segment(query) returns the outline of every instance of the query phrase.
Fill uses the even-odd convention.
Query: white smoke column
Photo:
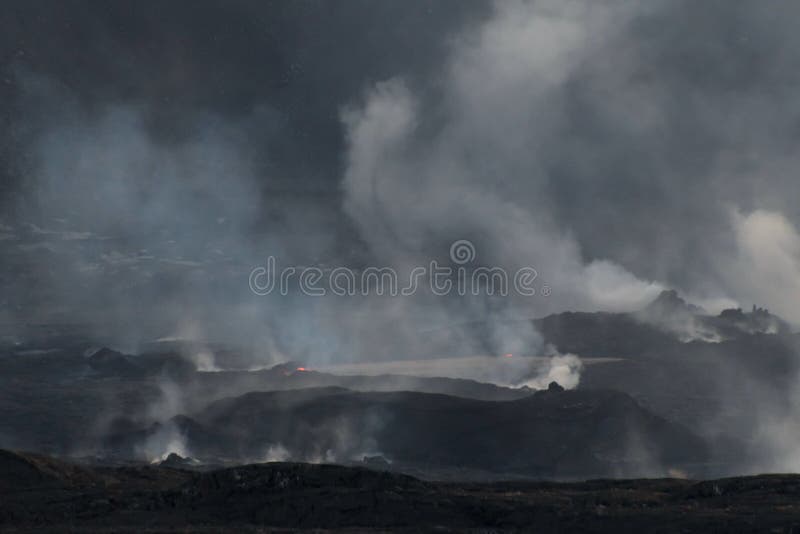
[[[800,299],[800,235],[790,221],[780,212],[757,210],[745,215],[737,211],[732,214],[732,220],[737,248],[737,255],[720,266],[721,275],[726,277],[731,287],[731,291],[738,296],[740,301],[756,303],[766,307],[786,319],[796,324],[800,324],[800,313],[796,304]]]
[[[271,444],[267,447],[263,457],[258,461],[267,463],[270,462],[284,462],[291,459],[291,453],[287,448],[280,443]]]
[[[650,301],[661,289],[660,285],[640,280],[616,264],[603,260],[584,263],[579,246],[566,229],[556,227],[549,213],[546,186],[550,179],[536,149],[541,133],[558,124],[559,110],[552,107],[551,99],[590,52],[623,22],[613,9],[596,10],[586,3],[540,3],[498,2],[493,18],[476,33],[455,42],[449,62],[444,67],[443,93],[435,121],[426,121],[426,110],[400,78],[379,83],[368,92],[362,106],[348,109],[344,114],[349,143],[348,164],[344,179],[345,207],[378,258],[398,266],[440,252],[442,244],[461,238],[473,238],[478,246],[478,262],[504,267],[533,266],[553,289],[552,299],[527,299],[527,306],[541,311],[567,307],[627,310]]]
[[[522,385],[539,390],[546,389],[551,382],[555,382],[566,389],[573,389],[577,387],[579,383],[583,364],[580,358],[573,354],[566,354],[551,357],[544,368],[539,371],[539,375],[534,379],[526,381]]]
[[[169,455],[173,453],[177,454],[182,457],[186,457],[190,456],[187,447],[186,438],[174,424],[168,423],[160,428],[157,432],[147,438],[141,445],[137,446],[136,451],[137,456],[143,458],[151,463],[155,463],[166,460]]]
[[[218,372],[221,370],[216,364],[215,356],[212,350],[208,347],[208,341],[203,334],[203,330],[200,324],[196,321],[184,318],[179,325],[177,332],[173,335],[156,340],[162,342],[173,341],[179,343],[181,352],[188,360],[195,364],[197,372]]]
[[[161,376],[157,380],[157,384],[159,391],[159,397],[152,403],[148,405],[146,416],[147,420],[156,422],[161,421],[165,421],[179,414],[185,413],[186,407],[186,393],[181,386],[175,383],[171,378]]]

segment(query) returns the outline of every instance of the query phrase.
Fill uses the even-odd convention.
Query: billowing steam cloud
[[[778,314],[795,323],[800,323],[800,312],[797,307],[797,303],[800,298],[800,236],[792,223],[782,213],[759,210],[746,215],[737,212],[732,216],[738,252],[729,269],[730,283],[738,288],[738,293],[753,301],[767,302]]]
[[[15,142],[26,149],[14,164],[21,176],[2,203],[12,208],[0,223],[0,244],[11,259],[5,314],[11,319],[43,319],[45,314],[87,321],[119,347],[133,351],[140,341],[191,331],[192,340],[231,339],[247,345],[262,363],[295,357],[315,364],[434,356],[441,346],[460,354],[548,354],[528,322],[512,320],[568,309],[630,310],[640,307],[667,286],[705,302],[758,302],[796,321],[797,212],[791,201],[799,190],[790,170],[796,167],[796,45],[791,19],[752,1],[724,7],[686,2],[509,2],[442,8],[431,17],[408,16],[429,54],[408,54],[402,41],[373,43],[389,61],[384,65],[348,55],[341,69],[329,69],[330,39],[312,40],[273,62],[285,71],[274,79],[309,89],[332,88],[307,107],[289,101],[272,85],[248,86],[249,77],[270,78],[272,67],[258,63],[224,81],[244,101],[234,108],[216,104],[205,76],[210,69],[188,56],[168,65],[187,105],[159,81],[157,99],[119,72],[118,83],[136,94],[114,87],[100,98],[79,83],[65,84],[45,70],[7,65],[8,82],[16,90]],[[459,238],[476,244],[475,266],[534,267],[550,296],[439,298],[424,292],[406,299],[360,298],[255,297],[247,288],[247,273],[271,253],[285,265],[388,265],[403,271],[447,257],[448,246]],[[487,322],[490,329],[472,337],[465,329],[441,335],[432,350],[423,332],[475,320]],[[372,25],[395,23],[395,11],[364,11]],[[331,19],[319,35],[344,35],[342,21]],[[211,370],[216,364],[200,351],[197,364]],[[256,16],[229,8],[242,24]],[[238,40],[228,52],[246,62]],[[181,26],[188,40],[206,39]],[[132,76],[151,87],[144,70]],[[124,56],[126,44],[113,42],[114,50]],[[302,9],[281,15],[302,19]]]
[[[349,165],[344,180],[346,208],[373,247],[383,255],[394,253],[397,243],[431,253],[437,245],[461,237],[472,237],[479,245],[480,260],[504,266],[533,265],[559,294],[555,296],[560,306],[599,307],[625,310],[643,303],[658,292],[659,286],[641,281],[610,261],[583,262],[579,244],[570,236],[568,230],[556,224],[548,204],[547,185],[552,178],[546,168],[546,155],[540,142],[562,121],[561,111],[551,106],[573,71],[581,65],[614,28],[609,14],[577,6],[508,3],[497,5],[495,16],[476,33],[459,39],[443,69],[443,80],[432,117],[401,79],[381,83],[368,92],[363,107],[345,113],[350,142]]]
[[[401,78],[380,83],[369,90],[362,105],[347,109],[344,115],[349,141],[348,164],[343,183],[346,212],[352,217],[378,259],[401,268],[440,254],[442,245],[466,237],[477,244],[479,264],[513,269],[531,265],[558,294],[534,299],[510,298],[491,314],[513,310],[525,317],[565,307],[584,309],[631,309],[642,305],[661,291],[661,285],[641,280],[610,260],[584,261],[578,242],[555,222],[546,198],[549,175],[540,142],[561,119],[559,111],[552,108],[553,100],[571,74],[613,27],[605,17],[593,17],[590,9],[575,6],[498,4],[495,16],[474,35],[459,40],[445,66],[433,114],[428,110]],[[523,334],[498,321],[503,331],[489,336],[514,344]],[[531,351],[530,342],[521,350]]]
[[[780,188],[793,187],[776,174],[773,163],[791,157],[778,147],[769,147],[769,127],[783,129],[784,119],[757,112],[769,103],[744,105],[747,95],[758,100],[779,72],[770,70],[756,85],[741,87],[739,93],[719,99],[680,68],[668,74],[684,81],[687,93],[707,107],[694,116],[678,111],[696,130],[714,132],[701,157],[705,170],[689,168],[680,138],[657,138],[661,129],[678,127],[668,115],[667,92],[675,88],[671,79],[661,86],[645,78],[652,57],[667,57],[657,34],[643,35],[643,27],[677,17],[667,4],[631,9],[629,3],[545,2],[498,2],[488,22],[454,39],[434,91],[396,77],[369,88],[361,105],[349,108],[344,115],[349,140],[348,165],[344,176],[345,208],[380,259],[402,263],[410,257],[429,257],[448,240],[467,237],[477,242],[480,262],[504,266],[533,265],[554,289],[551,299],[530,299],[524,304],[540,312],[564,309],[636,309],[666,285],[678,286],[712,311],[733,301],[762,303],[796,321],[796,312],[789,303],[796,293],[796,248],[793,225],[781,210],[753,211],[753,203],[778,207],[775,189],[746,190],[756,177],[742,173],[756,163],[737,148],[747,144],[775,158],[759,179]],[[712,123],[735,108],[737,116],[754,116],[748,136]],[[752,16],[752,31],[760,36],[763,11],[749,4],[734,15],[741,22]],[[661,225],[645,237],[638,232],[654,223]],[[657,222],[649,219],[647,208],[659,213]],[[698,43],[669,43],[690,48]],[[714,51],[695,51],[702,58]],[[687,216],[696,223],[687,229]]]

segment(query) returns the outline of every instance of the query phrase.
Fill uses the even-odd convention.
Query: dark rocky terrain
[[[235,347],[206,343],[201,350],[213,354],[214,369],[203,369],[196,349],[177,342],[146,344],[138,354],[115,351],[74,325],[28,325],[0,342],[0,448],[32,452],[3,452],[0,458],[0,520],[4,529],[32,530],[62,525],[77,531],[147,531],[281,528],[285,529],[539,531],[791,531],[800,513],[795,505],[800,479],[785,474],[716,480],[722,476],[779,471],[785,463],[773,437],[790,439],[777,445],[791,447],[791,433],[765,433],[761,425],[766,413],[777,422],[792,420],[800,338],[766,310],[733,310],[711,317],[668,291],[646,309],[636,313],[561,313],[530,322],[553,349],[585,361],[576,390],[565,390],[556,383],[544,390],[455,378],[384,373],[365,375],[315,370],[298,361],[259,367]],[[479,332],[482,325],[453,326]]]
[[[104,349],[87,356],[58,353],[2,359],[7,371],[0,378],[5,386],[0,392],[1,436],[4,446],[70,456],[90,456],[123,461],[149,461],[175,451],[198,457],[209,463],[242,463],[274,458],[314,461],[350,461],[366,455],[381,455],[410,472],[465,470],[492,476],[578,477],[665,473],[671,468],[700,474],[709,458],[707,445],[687,428],[654,415],[625,393],[604,390],[542,391],[507,388],[463,380],[385,376],[373,377],[344,377],[310,371],[287,371],[286,365],[259,372],[198,373],[185,360],[169,355],[127,356]],[[374,391],[343,389],[342,384],[367,389],[371,384]]]
[[[535,482],[464,483],[427,482],[409,476],[357,467],[287,463],[272,463],[240,466],[205,472],[199,472],[162,466],[97,467],[77,465],[42,456],[0,451],[0,530],[18,532],[53,530],[84,532],[116,532],[261,531],[265,528],[290,531],[399,532],[435,531],[440,532],[618,532],[795,532],[800,526],[800,475],[775,475],[702,481],[672,479],[638,480],[598,480],[571,483]]]

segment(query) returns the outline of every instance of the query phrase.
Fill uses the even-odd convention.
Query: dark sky
[[[332,2],[302,0],[294,2],[250,1],[214,2],[208,1],[176,2],[6,2],[0,22],[0,47],[4,80],[2,89],[3,145],[7,184],[23,171],[24,131],[30,128],[28,100],[33,97],[19,81],[19,73],[40,75],[69,94],[86,112],[100,112],[107,105],[132,104],[142,107],[150,134],[167,143],[191,134],[196,113],[211,112],[235,119],[250,116],[259,108],[270,109],[268,130],[251,142],[268,154],[271,165],[278,169],[280,186],[290,189],[336,191],[344,146],[339,112],[342,105],[357,98],[367,85],[399,74],[428,81],[436,77],[437,59],[442,57],[448,36],[488,12],[488,4],[470,1],[421,2],[413,6],[391,1],[362,1]]]

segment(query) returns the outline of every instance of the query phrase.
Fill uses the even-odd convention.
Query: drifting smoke
[[[716,54],[694,42],[643,30],[662,20],[673,21],[681,10],[663,2],[632,8],[628,3],[544,2],[498,2],[488,11],[464,7],[463,28],[446,32],[445,53],[429,54],[439,75],[426,77],[412,67],[395,69],[402,74],[368,86],[360,103],[352,97],[363,85],[355,75],[332,107],[351,101],[342,113],[344,173],[328,173],[327,181],[340,181],[340,194],[316,197],[279,189],[288,183],[278,162],[287,131],[283,112],[270,104],[275,95],[255,96],[248,112],[229,113],[181,107],[179,125],[165,129],[151,102],[110,98],[91,108],[62,83],[14,65],[11,74],[25,126],[20,135],[28,154],[12,219],[2,221],[2,238],[31,277],[9,292],[11,302],[25,301],[23,319],[69,318],[97,324],[96,332],[132,353],[144,340],[162,337],[192,323],[196,339],[236,340],[263,364],[293,358],[320,364],[363,359],[393,359],[420,355],[419,331],[473,320],[502,321],[568,309],[633,310],[652,300],[665,285],[679,287],[694,297],[756,301],[792,317],[791,292],[768,292],[765,278],[791,279],[793,262],[780,243],[765,252],[754,247],[752,228],[768,213],[785,222],[777,231],[792,227],[785,195],[759,192],[765,212],[744,201],[747,166],[734,157],[745,142],[762,148],[776,163],[764,174],[786,191],[792,184],[777,177],[794,157],[767,142],[767,132],[785,131],[789,123],[752,104],[739,109],[753,129],[747,136],[735,128],[711,128],[716,121],[725,126],[729,110],[762,95],[760,87],[744,87],[723,98],[699,88],[687,108],[701,101],[704,111],[671,109],[669,92],[694,85],[689,71],[667,68],[663,85],[652,84],[645,75],[653,60],[671,66],[673,44],[701,54]],[[344,265],[390,265],[403,272],[443,256],[457,239],[469,239],[478,246],[475,266],[534,267],[553,294],[534,298],[464,299],[307,298],[257,299],[246,290],[246,275],[270,253],[289,266],[341,261]],[[540,352],[527,329],[451,340],[461,353]],[[685,136],[660,136],[657,131],[678,129],[673,116],[693,121],[693,132],[715,132],[692,161],[685,160]],[[753,3],[725,12],[760,32],[766,12]],[[769,271],[767,255],[774,252],[781,272]],[[789,70],[775,68],[764,75],[767,82]],[[200,367],[212,369],[216,365],[201,353]],[[740,216],[728,217],[730,206],[741,206]]]
[[[3,322],[69,321],[90,323],[97,339],[131,353],[152,339],[179,338],[200,371],[220,368],[206,341],[233,341],[251,355],[255,367],[293,358],[315,367],[351,363],[512,354],[514,363],[480,375],[487,381],[541,388],[553,380],[568,388],[578,385],[582,364],[576,356],[551,353],[528,319],[563,310],[636,311],[667,287],[675,287],[712,313],[736,303],[758,303],[797,323],[800,292],[800,247],[797,167],[798,5],[789,3],[656,1],[646,2],[512,1],[484,4],[438,2],[402,18],[388,3],[340,7],[344,15],[309,15],[306,3],[292,3],[284,15],[252,16],[264,7],[197,8],[202,20],[236,29],[235,39],[220,30],[225,47],[209,50],[207,26],[184,26],[185,5],[166,6],[162,14],[172,23],[132,16],[131,24],[169,54],[152,54],[153,66],[142,65],[139,43],[108,42],[94,33],[114,19],[75,17],[80,43],[91,42],[101,55],[54,38],[58,49],[4,59],[2,96],[11,91],[15,109],[2,117],[2,165],[16,170],[2,189]],[[442,297],[423,291],[408,297],[257,298],[247,287],[247,274],[272,254],[285,265],[391,266],[402,274],[433,259],[447,261],[448,246],[467,238],[478,253],[468,267],[533,268],[552,294]],[[797,411],[753,378],[750,408],[764,419],[758,430],[763,449],[793,466],[795,427],[786,423]],[[147,417],[159,419],[183,412],[191,403],[167,381]],[[370,450],[370,444],[342,435],[305,457],[344,456]],[[721,341],[691,317],[662,325],[689,340]],[[155,458],[182,446],[180,436],[166,430],[147,450]],[[732,364],[722,361],[708,381],[742,385]],[[0,37],[12,50],[20,40],[15,17],[8,17]],[[91,66],[77,80],[52,65],[74,65],[77,56]],[[185,41],[209,54],[185,54],[174,43]],[[284,457],[281,444],[272,444],[263,457]],[[280,38],[253,29],[266,19]],[[26,65],[27,57],[53,57],[53,63]],[[371,31],[350,31],[355,19]],[[452,367],[443,374],[474,372]]]
[[[60,229],[31,225],[37,243],[20,245],[22,255],[36,271],[35,288],[47,297],[35,312],[53,318],[53,310],[94,325],[99,339],[127,352],[137,352],[147,340],[180,341],[185,355],[202,371],[219,370],[213,354],[203,347],[210,340],[233,341],[251,351],[256,362],[267,364],[292,358],[320,365],[348,359],[384,359],[432,354],[431,348],[418,343],[420,329],[478,319],[498,324],[490,339],[450,339],[446,350],[460,354],[519,352],[537,353],[541,342],[533,330],[503,327],[502,322],[516,317],[503,308],[479,299],[465,306],[451,299],[440,304],[430,295],[415,295],[406,299],[379,297],[316,299],[295,294],[262,300],[248,291],[247,274],[267,250],[288,264],[298,264],[334,243],[337,237],[317,221],[302,220],[292,205],[282,208],[291,220],[263,231],[256,228],[264,202],[257,181],[253,154],[247,151],[246,136],[269,123],[270,115],[265,112],[235,123],[208,115],[196,116],[197,128],[188,137],[164,143],[148,129],[144,112],[132,106],[114,106],[90,114],[46,80],[30,76],[26,81],[45,102],[58,102],[58,114],[48,116],[32,142],[35,156],[27,186],[37,192],[33,206]],[[295,240],[293,232],[301,228],[307,237]]]
[[[750,301],[768,302],[771,308],[781,316],[796,324],[800,324],[800,314],[796,305],[800,297],[800,236],[792,223],[780,213],[760,210],[745,215],[736,211],[732,216],[737,247],[737,253],[728,272],[731,283],[738,285],[740,293]]]
[[[493,348],[506,347],[497,353],[542,351],[541,342],[529,326],[506,322],[510,316],[532,316],[563,307],[579,308],[632,309],[652,299],[662,289],[659,284],[643,281],[610,260],[583,261],[579,243],[558,227],[542,199],[548,179],[536,141],[558,118],[547,113],[552,94],[559,89],[600,38],[614,29],[607,17],[593,18],[579,10],[514,3],[498,4],[494,18],[480,29],[476,37],[459,41],[446,65],[435,120],[426,121],[425,109],[401,78],[382,82],[367,91],[363,104],[346,110],[342,116],[347,127],[348,155],[343,184],[345,207],[378,260],[405,270],[426,257],[436,257],[442,245],[465,237],[478,244],[478,262],[511,270],[528,264],[559,293],[552,299],[507,299],[489,308],[486,302],[458,303],[459,314],[477,313],[468,319],[486,319],[492,327],[488,339]],[[560,360],[551,365],[564,380],[581,369],[578,364],[564,366]],[[423,309],[448,305],[429,298]],[[531,382],[537,384],[553,372]]]
[[[537,150],[538,141],[557,125],[560,115],[550,110],[553,97],[560,92],[574,70],[587,61],[592,50],[625,20],[612,20],[613,13],[548,4],[498,3],[493,19],[472,36],[459,40],[445,66],[439,104],[440,110],[431,121],[411,89],[399,78],[378,84],[367,93],[364,104],[345,113],[349,141],[348,166],[344,177],[345,207],[381,259],[401,261],[412,251],[431,256],[440,244],[461,237],[472,238],[478,245],[481,261],[509,268],[522,265],[534,265],[540,276],[558,291],[552,302],[535,301],[540,312],[554,307],[632,309],[652,299],[662,287],[641,280],[609,260],[583,261],[579,243],[555,223],[545,190],[551,178],[545,168],[544,154]]]
[[[576,356],[571,354],[554,356],[550,359],[545,367],[544,372],[540,370],[537,377],[522,384],[531,388],[539,390],[547,388],[550,383],[555,382],[566,389],[573,389],[578,386],[580,379],[580,372],[583,366],[582,361]]]
[[[155,463],[166,460],[170,454],[176,454],[182,457],[188,457],[190,456],[186,443],[186,438],[178,428],[173,423],[167,423],[161,427],[141,444],[137,446],[134,453],[137,457],[142,458],[151,463]]]
[[[291,459],[291,452],[279,443],[277,444],[270,444],[267,448],[261,462],[284,462]]]
[[[483,260],[498,265],[534,265],[554,290],[553,297],[525,303],[541,312],[564,309],[633,310],[652,299],[665,284],[681,287],[698,302],[760,302],[795,319],[790,303],[797,292],[793,226],[785,214],[793,210],[773,193],[795,187],[774,170],[788,168],[791,155],[773,141],[775,131],[787,131],[789,118],[765,112],[763,96],[781,70],[767,67],[762,77],[723,98],[690,78],[690,72],[668,69],[664,87],[648,82],[645,76],[652,57],[670,61],[658,34],[642,35],[643,28],[679,17],[665,3],[631,9],[628,3],[545,2],[498,2],[490,21],[454,40],[434,92],[417,90],[417,85],[396,77],[369,88],[361,105],[348,109],[344,115],[349,140],[348,163],[344,178],[345,208],[380,258],[401,263],[410,255],[430,256],[442,243],[466,237],[477,243]],[[679,128],[667,114],[674,112],[700,132],[711,132],[707,150],[691,163],[685,160],[684,139],[657,137],[662,128]],[[748,4],[730,16],[763,39],[764,9]],[[711,65],[715,50],[697,50],[700,43],[674,38],[668,46],[686,47]],[[667,101],[668,92],[682,88],[691,93],[692,103],[675,111]],[[759,162],[772,161],[762,175],[746,175],[758,163],[747,156],[759,149]],[[749,117],[748,130],[723,127],[733,117]],[[643,279],[620,265],[620,260],[653,277]],[[774,185],[753,192],[754,179]],[[731,205],[741,206],[741,214],[729,218]],[[767,211],[752,208],[758,204],[782,207]],[[626,196],[631,187],[640,188],[633,200]],[[719,72],[723,83],[740,83]]]

